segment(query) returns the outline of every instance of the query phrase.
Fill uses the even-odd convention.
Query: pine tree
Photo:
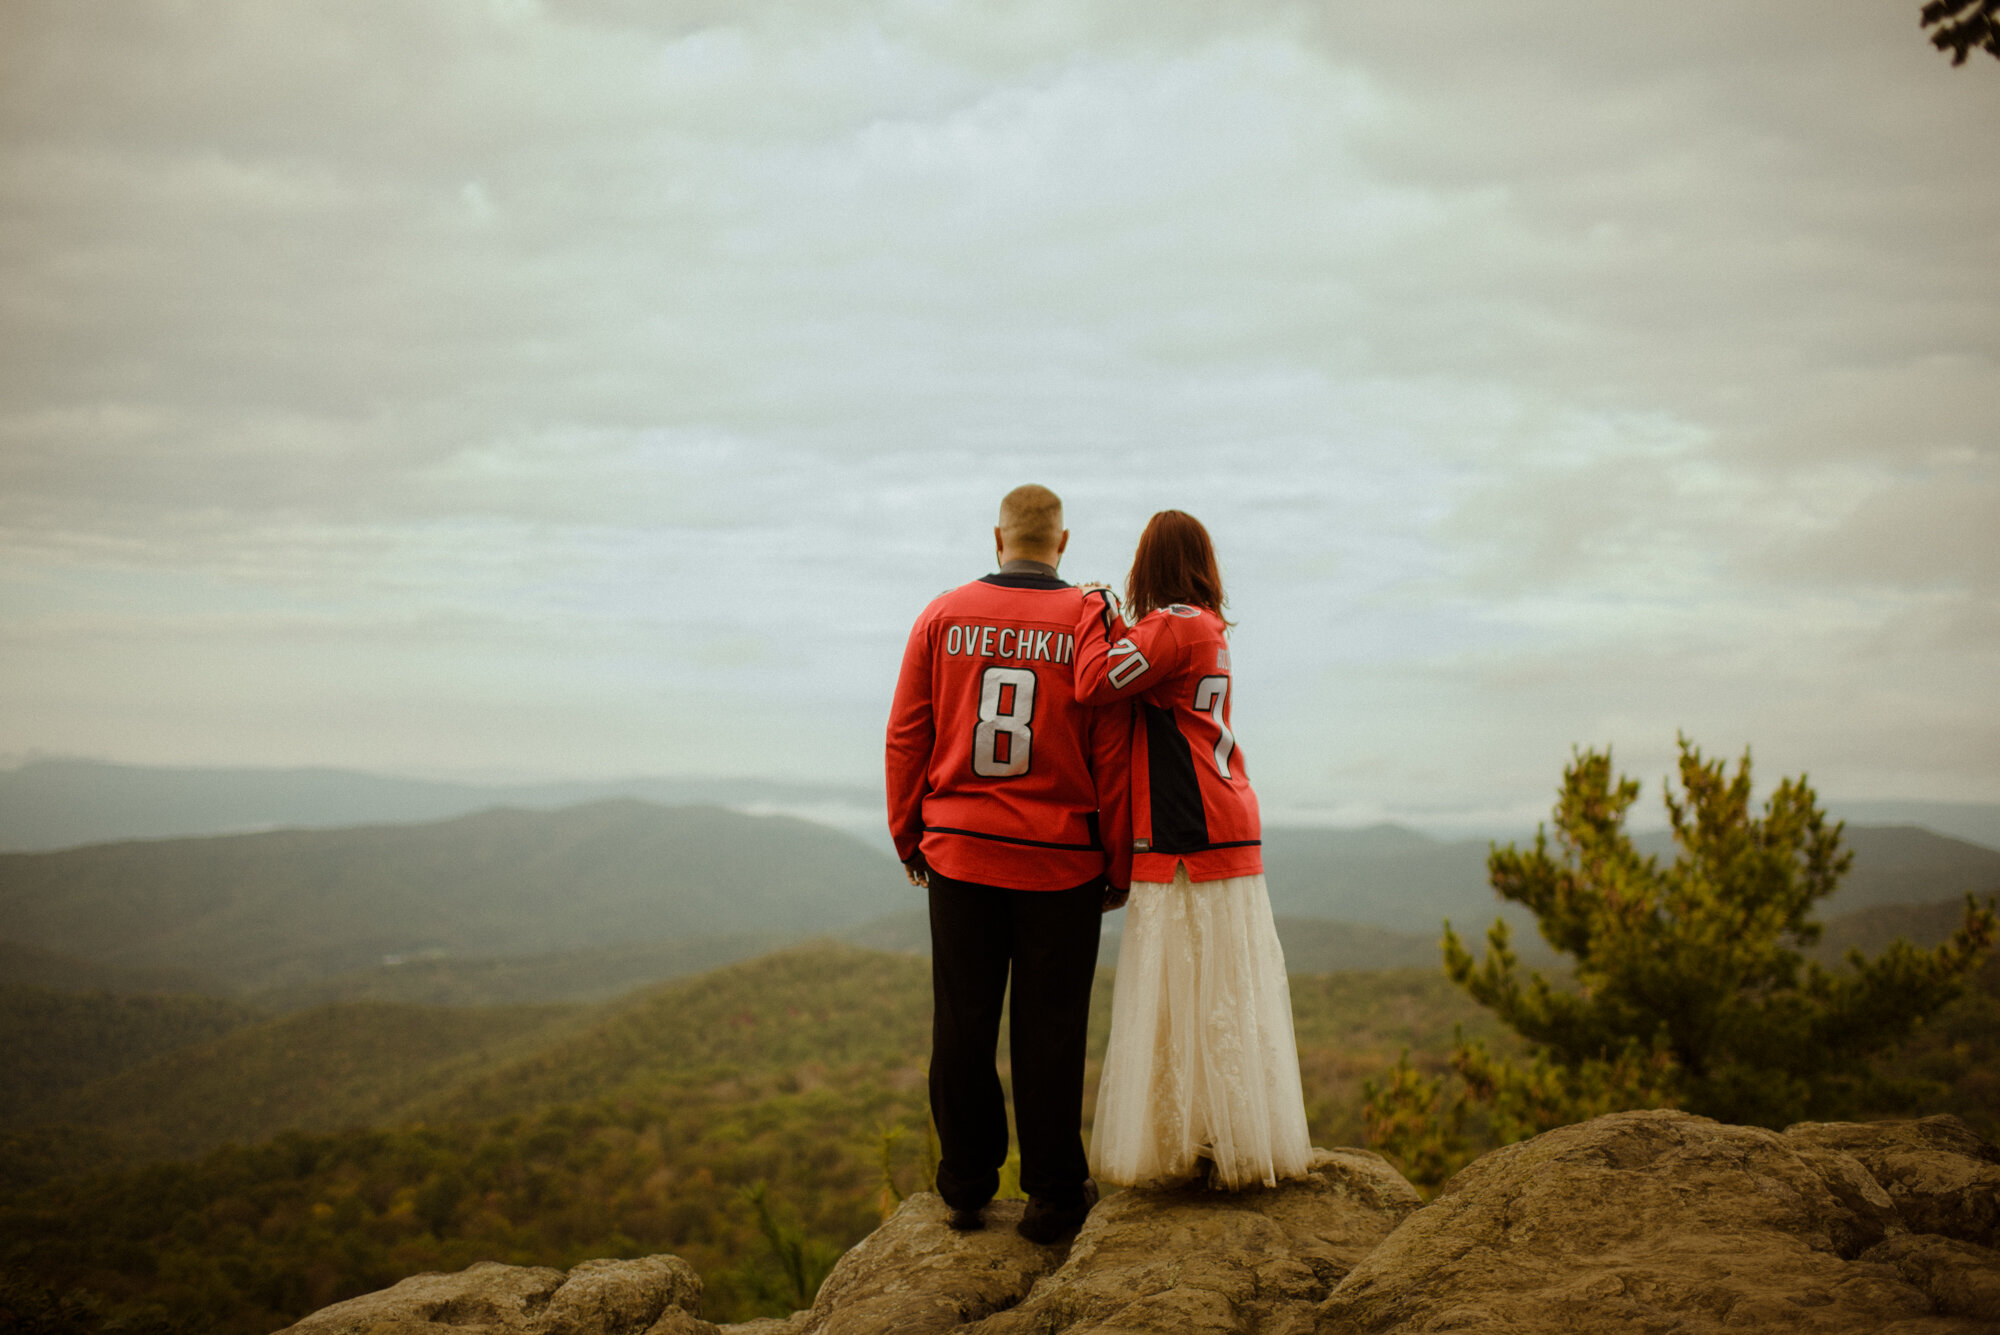
[[[1679,792],[1664,795],[1676,851],[1671,864],[1638,853],[1623,826],[1640,785],[1613,772],[1610,752],[1581,751],[1566,770],[1550,833],[1540,828],[1531,848],[1495,847],[1488,858],[1489,879],[1499,896],[1533,910],[1543,939],[1574,962],[1566,984],[1521,967],[1504,921],[1496,921],[1477,961],[1447,922],[1442,945],[1447,973],[1526,1041],[1526,1058],[1517,1062],[1461,1042],[1452,1057],[1453,1089],[1400,1065],[1385,1086],[1370,1086],[1369,1121],[1376,1141],[1438,1181],[1482,1139],[1499,1144],[1618,1107],[1676,1106],[1727,1121],[1771,1126],[1905,1106],[1919,1091],[1882,1080],[1872,1064],[1957,996],[1995,938],[1995,914],[1968,899],[1965,920],[1950,940],[1928,951],[1898,940],[1872,960],[1850,951],[1844,968],[1829,970],[1800,953],[1819,939],[1814,908],[1835,890],[1853,860],[1804,777],[1786,780],[1754,811],[1747,751],[1732,773],[1680,739]]]
[[[1939,50],[1952,52],[1954,66],[1962,65],[1972,49],[1981,48],[2000,60],[2000,0],[1930,0],[1921,10],[1921,27],[1937,29],[1931,35],[1932,44]]]

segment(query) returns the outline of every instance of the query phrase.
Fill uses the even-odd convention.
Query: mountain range
[[[1264,858],[1273,911],[1281,916],[1332,918],[1436,936],[1441,920],[1449,919],[1462,935],[1480,936],[1496,917],[1506,917],[1517,938],[1533,937],[1534,919],[1523,909],[1496,901],[1486,876],[1488,840],[1437,841],[1404,827],[1386,825],[1359,829],[1266,829]],[[1877,905],[1927,903],[1951,896],[2000,890],[2000,851],[1917,827],[1848,825],[1844,842],[1854,854],[1852,869],[1819,911],[1823,918]],[[1635,846],[1670,863],[1673,849],[1666,831],[1635,834]]]
[[[838,830],[792,817],[614,799],[551,811],[501,808],[425,823],[117,842],[49,852],[0,854],[0,981],[60,984],[66,974],[115,991],[184,990],[249,995],[280,1011],[347,999],[488,1004],[597,999],[825,934],[884,949],[921,950],[927,942],[922,900],[887,854]],[[1539,945],[1526,912],[1497,902],[1485,879],[1486,842],[1441,842],[1398,826],[1266,831],[1265,857],[1274,910],[1296,971],[1434,963],[1441,919],[1476,940],[1496,916],[1508,916],[1525,948]],[[1855,866],[1821,917],[1877,906],[1922,904],[2000,888],[2000,852],[1909,826],[1850,828]],[[1665,837],[1647,834],[1639,841],[1658,850]]]
[[[75,759],[37,759],[0,773],[0,851],[41,851],[116,841],[252,832],[280,828],[333,828],[359,825],[430,822],[498,807],[551,810],[620,796],[667,805],[700,804],[814,812],[873,820],[882,803],[876,788],[710,777],[638,776],[611,780],[529,784],[483,784],[412,779],[325,767],[284,769],[151,767]]]
[[[424,780],[333,768],[216,768],[141,766],[71,758],[41,758],[0,771],[0,851],[39,851],[119,840],[249,832],[280,827],[328,827],[437,820],[500,806],[548,810],[619,796],[672,805],[695,803],[806,815],[882,842],[882,793],[877,786],[698,776],[631,776],[603,780],[506,784]],[[2000,803],[1892,801],[1828,801],[1830,814],[1858,825],[1914,825],[2000,851]],[[1500,837],[1530,837],[1525,828]]]
[[[908,889],[893,859],[838,831],[795,818],[615,799],[555,811],[493,810],[436,822],[93,845],[55,852],[0,854],[0,938],[110,966],[190,969],[243,991],[294,985],[352,970],[429,957],[502,957],[734,934],[798,940],[909,907]]]

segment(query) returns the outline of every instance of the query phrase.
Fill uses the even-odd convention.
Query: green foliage
[[[1951,1113],[1964,1119],[1976,1132],[1989,1141],[2000,1141],[2000,953],[1989,954],[1976,976],[1974,986],[1931,1019],[1906,1046],[1882,1064],[1884,1075],[1899,1086],[1917,1091],[1923,1112]]]
[[[1411,1064],[1407,1048],[1384,1077],[1364,1085],[1367,1141],[1397,1163],[1404,1175],[1420,1187],[1432,1187],[1447,1179],[1474,1156],[1476,1144],[1471,1125],[1477,1110],[1463,1088],[1455,1090]]]
[[[1565,1066],[1551,1060],[1545,1051],[1530,1048],[1520,1059],[1497,1058],[1486,1043],[1459,1041],[1430,1074],[1411,1063],[1406,1052],[1385,1076],[1364,1084],[1363,1109],[1367,1141],[1397,1163],[1419,1189],[1434,1189],[1481,1153],[1578,1120],[1628,1108],[1665,1106],[1669,1101],[1660,1059],[1630,1057]]]
[[[201,1159],[60,1178],[0,1202],[0,1271],[41,1278],[59,1290],[101,1293],[120,1312],[158,1306],[214,1332],[260,1335],[317,1308],[424,1270],[455,1270],[482,1259],[565,1266],[590,1257],[672,1252],[687,1258],[708,1280],[708,1315],[725,1319],[770,1313],[773,1297],[816,1282],[826,1262],[879,1223],[870,1138],[853,1130],[892,1121],[912,1128],[922,1116],[921,1095],[897,1093],[860,1071],[835,1074],[817,1089],[787,1092],[761,1079],[724,1092],[698,1082],[497,1121],[311,1136],[291,1132],[258,1146],[223,1148]],[[782,1177],[791,1196],[780,1232],[787,1251],[773,1273],[771,1233],[742,1189]],[[915,1185],[917,1164],[896,1165],[904,1183]]]
[[[1747,753],[1732,774],[1681,739],[1680,793],[1665,796],[1677,856],[1669,866],[1636,851],[1623,826],[1639,784],[1613,773],[1608,752],[1583,751],[1568,768],[1554,815],[1555,845],[1542,828],[1531,849],[1494,848],[1488,872],[1496,893],[1535,912],[1543,939],[1574,962],[1567,984],[1521,968],[1504,921],[1489,930],[1484,958],[1476,961],[1447,922],[1442,943],[1447,974],[1527,1044],[1525,1060],[1497,1058],[1479,1044],[1458,1043],[1450,1060],[1452,1091],[1403,1064],[1369,1091],[1369,1125],[1376,1142],[1434,1183],[1480,1144],[1504,1143],[1615,1108],[1674,1105],[1727,1121],[1771,1126],[1905,1105],[1924,1091],[1881,1074],[1874,1063],[1957,997],[1995,936],[1994,914],[1968,901],[1958,931],[1932,951],[1895,940],[1873,959],[1850,950],[1844,970],[1829,970],[1804,956],[1821,934],[1812,910],[1834,890],[1852,861],[1803,778],[1785,780],[1754,813]]]
[[[442,1006],[496,1006],[559,1002],[603,1002],[648,986],[705,972],[797,943],[794,933],[762,931],[710,934],[527,955],[475,958],[420,956],[257,993],[254,1002],[274,1012],[304,1009],[346,1001],[372,1001]]]
[[[737,1277],[760,1315],[783,1316],[811,1306],[823,1281],[845,1249],[822,1239],[808,1237],[783,1205],[774,1205],[766,1184],[759,1180],[742,1194],[753,1210],[767,1251],[760,1264],[754,1262],[738,1269]]]
[[[316,1308],[426,1269],[456,1269],[481,1259],[566,1266],[584,1258],[670,1251],[687,1258],[705,1276],[710,1317],[767,1315],[880,1220],[884,1180],[898,1196],[934,1182],[935,1150],[928,1137],[922,1062],[928,1039],[928,968],[924,961],[827,945],[770,956],[603,1008],[595,1024],[544,1033],[540,1052],[484,1068],[425,1125],[311,1136],[288,1133],[258,1145],[222,1147],[193,1162],[116,1167],[93,1142],[21,1135],[1,1152],[0,1272],[45,1278],[63,1293],[97,1293],[120,1320],[148,1310],[172,1311],[202,1330],[260,1335]],[[482,1012],[340,1006],[318,1014],[356,1027],[351,1051],[395,1036],[372,1021],[398,1012],[409,1029],[500,1019]],[[798,1241],[797,1267],[781,1264],[745,1187],[783,1181],[786,1204],[768,1203],[784,1237]],[[360,1100],[402,1087],[390,1067],[348,1066],[328,1092]],[[229,1104],[272,1102],[256,1081],[280,1075],[278,1093],[300,1088],[284,1070],[250,1064]]]
[[[450,1008],[358,1003],[319,1008],[239,1028],[214,1041],[180,1048],[79,1091],[61,1105],[62,1114],[78,1124],[100,1128],[121,1142],[129,1155],[147,1158],[183,1157],[204,1152],[230,1141],[256,1141],[286,1130],[326,1131],[406,1120],[412,1106],[432,1098],[436,1090],[525,1055],[576,1026],[583,1014],[575,1007]]]
[[[0,941],[0,977],[7,985],[33,987],[65,992],[106,992],[124,994],[216,995],[225,990],[213,979],[186,969],[123,966],[82,959],[14,941]]]
[[[1454,1043],[1468,1036],[1510,1054],[1520,1048],[1516,1038],[1433,967],[1292,977],[1289,981],[1308,1119],[1315,1145],[1366,1144],[1368,1093],[1373,1078],[1400,1054],[1402,1063],[1434,1076],[1444,1070]]]
[[[156,1308],[117,1309],[99,1295],[81,1291],[58,1291],[32,1277],[0,1274],[0,1329],[15,1335],[98,1335],[102,1332],[117,1332],[121,1335],[196,1335],[198,1327]]]
[[[1983,49],[2000,60],[2000,0],[1930,0],[1921,9],[1921,27],[1937,29],[1931,35],[1932,43],[1939,51],[1952,51],[1954,66],[1963,64],[1972,49]]]
[[[120,1155],[120,1146],[102,1131],[58,1123],[45,1123],[20,1129],[0,1131],[0,1200],[56,1179],[76,1175],[116,1161]]]
[[[62,1098],[87,1083],[118,1073],[157,1056],[217,1038],[259,1018],[258,1013],[234,1002],[199,996],[121,996],[102,993],[72,993],[25,986],[0,986],[0,1126],[17,1126],[57,1115]]]
[[[810,1088],[835,1068],[866,1066],[893,1074],[898,1087],[921,1088],[930,1027],[929,961],[819,941],[651,990],[601,1009],[595,1024],[516,1062],[496,1067],[412,1110],[424,1116],[457,1119],[503,1116],[696,1076],[725,1084],[755,1072],[774,1072],[792,1088]]]

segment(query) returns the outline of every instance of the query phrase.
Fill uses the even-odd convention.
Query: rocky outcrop
[[[1937,1116],[1909,1122],[1848,1124],[1806,1122],[1787,1129],[1786,1139],[1844,1152],[1859,1161],[1891,1197],[1904,1224],[1915,1232],[1938,1234],[1992,1248],[2000,1245],[2000,1150],[1982,1141],[1955,1117]]]
[[[1070,1332],[1164,1331],[1182,1335],[1243,1331],[1310,1331],[1315,1307],[1421,1203],[1416,1191],[1381,1156],[1362,1150],[1317,1151],[1310,1177],[1273,1188],[1224,1193],[1193,1186],[1182,1190],[1128,1190],[1109,1197],[1093,1210],[1060,1267],[1037,1284],[1020,1306],[970,1327],[978,1335],[1066,1335]]]
[[[328,1307],[287,1328],[281,1335],[694,1335],[714,1328],[697,1319],[702,1287],[693,1269],[677,1257],[661,1255],[633,1260],[588,1260],[569,1271],[481,1262],[460,1273],[415,1275],[390,1288]]]
[[[984,1210],[985,1229],[958,1233],[944,1226],[948,1208],[936,1194],[920,1193],[905,1200],[885,1224],[842,1257],[819,1291],[811,1311],[797,1314],[782,1329],[786,1335],[876,1335],[888,1331],[917,1335],[953,1330],[1018,1304],[1040,1278],[1062,1263],[1065,1248],[1036,1246],[1020,1236],[1015,1228],[1025,1208],[1022,1201],[994,1201]],[[733,1335],[759,1335],[739,1327],[724,1327]]]
[[[811,1309],[784,1319],[717,1327],[698,1319],[700,1281],[675,1257],[584,1264],[569,1272],[494,1266],[418,1278],[315,1314],[285,1335],[1041,1335],[1384,1335],[1461,1329],[1510,1335],[1606,1335],[1774,1330],[1843,1335],[1964,1335],[2000,1332],[2000,1154],[1954,1118],[1878,1124],[1801,1124],[1781,1134],[1667,1111],[1615,1113],[1488,1154],[1463,1171],[1427,1206],[1381,1157],[1359,1150],[1318,1151],[1311,1177],[1272,1189],[1223,1194],[1199,1189],[1118,1192],[1102,1201],[1067,1247],[1037,1248],[1014,1233],[1019,1203],[995,1203],[982,1232],[952,1233],[936,1196],[916,1195],[837,1264]]]
[[[1901,1129],[1801,1127],[1793,1134],[1725,1125],[1677,1111],[1616,1113],[1495,1151],[1466,1168],[1358,1267],[1319,1310],[1319,1330],[1358,1334],[1449,1330],[1591,1335],[1758,1330],[1895,1335],[1941,1335],[1999,1330],[2000,1257],[1985,1247],[1920,1230],[1936,1222],[1929,1212],[1909,1219],[1851,1146],[1888,1155],[1886,1146],[1913,1143]],[[1904,1169],[1925,1182],[1958,1182],[1978,1175],[1960,1152],[1980,1143],[1967,1132],[1965,1141],[1936,1136],[1920,1174],[1912,1163]]]

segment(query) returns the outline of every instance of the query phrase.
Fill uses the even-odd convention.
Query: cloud
[[[1665,750],[1677,725],[1758,743],[1870,795],[2000,796],[1982,684],[2000,664],[1991,383],[2000,352],[2000,267],[1990,254],[2000,82],[1938,62],[1908,15],[1861,2],[1596,11],[1525,0],[1494,8],[1154,3],[475,3],[262,5],[240,2],[92,10],[24,2],[0,14],[0,549],[6,552],[8,746],[173,759],[868,775],[903,631],[925,598],[982,568],[994,498],[1032,476],[1069,499],[1075,572],[1117,578],[1148,512],[1179,504],[1212,523],[1243,625],[1239,730],[1274,803],[1409,811],[1538,802],[1576,740]]]

